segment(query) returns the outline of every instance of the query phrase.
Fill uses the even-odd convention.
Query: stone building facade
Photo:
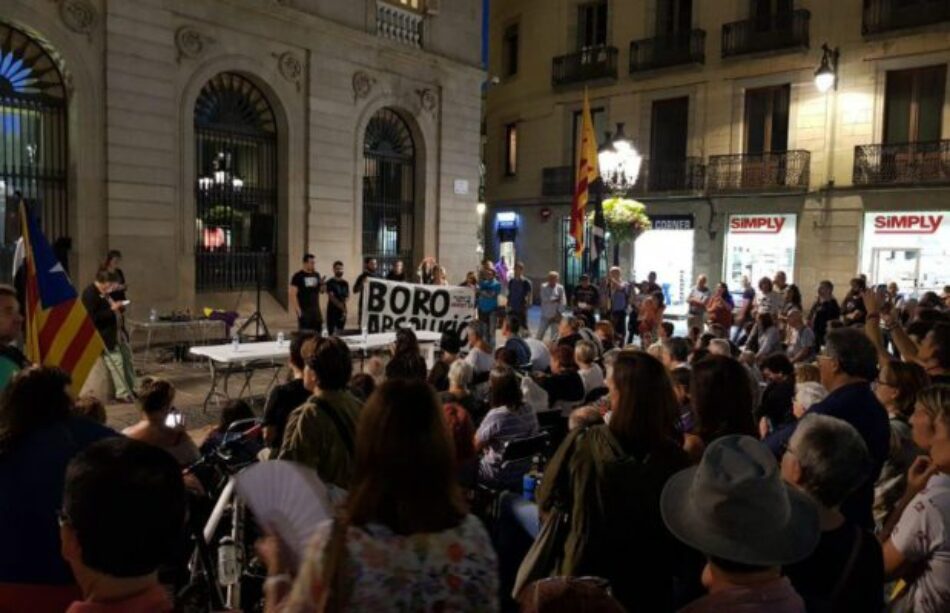
[[[490,19],[491,50],[486,108],[487,241],[489,250],[526,260],[529,276],[540,277],[552,267],[573,281],[584,265],[568,255],[572,244],[563,227],[570,210],[577,116],[587,89],[600,137],[619,122],[645,160],[632,196],[644,203],[656,227],[620,250],[620,264],[639,279],[656,268],[681,298],[699,272],[737,285],[742,276],[756,277],[783,267],[809,297],[819,279],[831,278],[844,294],[849,279],[863,272],[874,282],[898,280],[906,291],[941,288],[950,282],[950,218],[950,49],[950,5],[944,1],[843,0],[832,2],[813,0],[630,0],[515,0],[494,5]],[[837,51],[837,88],[819,92],[814,79],[823,59],[822,44],[829,46],[826,62],[833,68]]]
[[[162,310],[209,306],[231,308],[262,279],[267,310],[280,314],[286,304],[288,281],[306,251],[316,253],[319,272],[328,273],[334,260],[343,260],[351,280],[361,271],[363,255],[374,254],[386,260],[435,256],[456,276],[475,262],[482,71],[480,67],[481,1],[349,0],[7,0],[0,15],[2,52],[12,58],[0,72],[0,110],[13,152],[3,186],[8,224],[20,193],[41,215],[51,241],[58,240],[77,286],[90,281],[108,249],[120,249],[134,305]],[[61,165],[39,161],[26,141],[48,133],[51,125],[26,118],[28,105],[49,103],[66,127],[62,138],[40,142],[39,149],[60,148]],[[31,63],[36,75],[63,83],[58,98],[22,76]],[[39,187],[44,173],[57,175],[53,186]],[[24,125],[40,126],[28,137]]]

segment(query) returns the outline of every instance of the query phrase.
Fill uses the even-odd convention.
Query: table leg
[[[203,411],[207,412],[209,401],[216,393],[219,375],[215,365],[214,360],[210,359],[208,361],[210,366],[211,378],[211,386],[203,404]]]

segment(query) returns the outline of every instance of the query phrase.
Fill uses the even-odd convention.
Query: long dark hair
[[[690,391],[690,401],[696,420],[694,431],[707,445],[717,438],[728,434],[756,435],[753,414],[754,397],[753,392],[753,383],[745,367],[736,360],[728,357],[711,355],[693,364]]]
[[[356,467],[344,514],[351,525],[362,526],[372,522],[381,523],[400,535],[439,532],[458,526],[467,513],[455,476],[455,452],[442,411],[431,388],[424,381],[396,379],[388,381],[378,388],[361,411],[356,438]]]
[[[786,302],[792,304],[800,310],[804,309],[803,308],[802,299],[802,295],[800,289],[794,284],[790,284],[786,289],[786,296],[790,296],[789,297]]]
[[[612,381],[618,397],[609,424],[610,431],[624,444],[648,451],[655,449],[665,441],[671,440],[674,435],[674,421],[677,414],[677,402],[670,377],[662,362],[646,352],[620,352],[611,369]]]
[[[0,395],[0,455],[11,450],[21,439],[30,433],[53,423],[67,419],[71,413],[73,402],[67,390],[71,382],[69,375],[59,369],[47,367],[37,367],[23,370],[14,377]]]
[[[387,378],[418,379],[426,380],[428,372],[427,365],[421,355],[418,340],[413,330],[408,328],[397,329],[393,355],[386,367],[385,372]]]

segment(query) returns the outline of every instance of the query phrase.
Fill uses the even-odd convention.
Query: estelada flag
[[[69,374],[72,381],[71,390],[77,396],[96,361],[103,353],[105,346],[66,272],[54,253],[35,218],[27,210],[25,204],[20,202],[20,214],[25,257],[26,333],[25,346],[27,358],[33,363],[59,368]]]
[[[585,89],[582,114],[582,122],[578,152],[576,181],[573,194],[570,224],[570,235],[575,239],[575,256],[580,256],[584,248],[584,237],[586,218],[586,208],[588,203],[590,187],[599,176],[598,159],[598,148],[590,108],[587,90]]]

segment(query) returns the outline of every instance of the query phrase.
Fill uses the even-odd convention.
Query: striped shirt
[[[502,485],[516,485],[526,470],[520,466],[512,466],[502,474],[501,466],[504,447],[506,442],[515,439],[524,438],[535,434],[540,430],[536,414],[528,406],[524,405],[518,409],[510,410],[506,407],[498,407],[490,410],[475,433],[476,444],[486,445],[479,467],[479,481]]]

